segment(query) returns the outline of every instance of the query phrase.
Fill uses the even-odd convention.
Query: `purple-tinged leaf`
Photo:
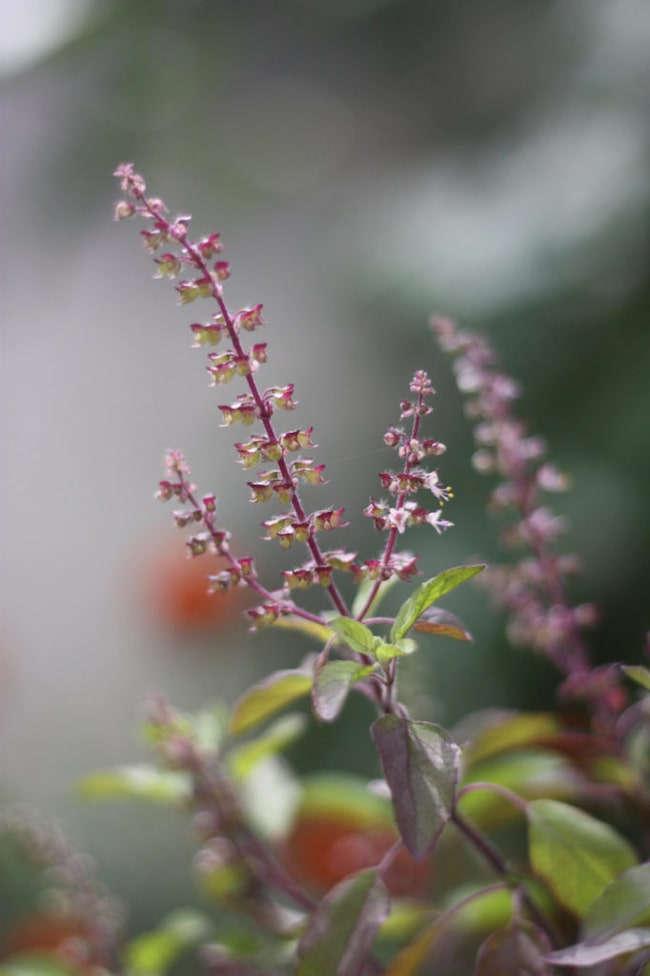
[[[234,706],[231,718],[231,732],[236,735],[244,733],[272,716],[296,699],[307,696],[311,691],[313,683],[313,673],[307,668],[276,671],[262,681],[248,689]]]
[[[519,920],[514,920],[511,924],[490,934],[481,945],[477,956],[474,976],[552,976],[552,967],[544,960],[551,947],[544,933],[533,925]]]
[[[602,894],[592,903],[584,918],[581,933],[585,942],[593,943],[606,941],[622,930],[640,925],[650,925],[650,863],[644,863],[622,873],[606,887]]]
[[[484,565],[472,565],[452,568],[421,584],[401,607],[398,613],[391,630],[390,639],[394,642],[404,637],[426,610],[441,597],[461,584],[475,576],[484,569]]]
[[[339,617],[328,622],[328,626],[356,653],[374,656],[375,648],[380,641],[367,626],[360,622],[347,617]]]
[[[314,713],[318,719],[328,722],[334,721],[339,715],[354,684],[373,672],[375,666],[364,666],[355,661],[339,660],[327,663],[316,673],[312,691],[312,701]]]
[[[444,729],[434,724],[405,719],[391,714],[378,719],[371,727],[371,734],[380,755],[385,778],[391,791],[395,816],[401,837],[407,849],[417,861],[424,860],[432,850],[439,836],[450,817],[454,805],[460,764],[460,749],[450,738]]]
[[[616,957],[625,954],[650,946],[650,928],[641,927],[628,929],[597,945],[580,942],[570,947],[550,953],[546,958],[555,966],[589,967]]]
[[[604,888],[625,870],[633,866],[637,859],[630,844],[609,825],[568,804],[552,800],[542,799],[528,804],[530,862],[534,871],[547,885],[561,904],[579,917],[583,917]]]
[[[412,627],[417,632],[448,637],[468,642],[473,642],[473,638],[459,617],[441,608],[431,607],[420,616]]]
[[[340,882],[325,896],[312,916],[298,947],[299,963],[296,976],[357,976],[366,960],[378,930],[388,915],[390,900],[387,889],[375,870],[370,869],[359,872]]]

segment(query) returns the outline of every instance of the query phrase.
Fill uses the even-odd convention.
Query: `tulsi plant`
[[[566,477],[546,458],[546,447],[515,415],[518,384],[502,373],[488,342],[440,317],[431,321],[432,334],[451,359],[476,435],[475,467],[497,478],[488,509],[501,518],[507,565],[458,565],[420,582],[416,555],[401,545],[407,529],[439,537],[451,528],[444,505],[453,495],[436,467],[446,448],[428,431],[434,392],[428,373],[418,369],[383,442],[396,452],[395,468],[379,473],[381,492],[363,511],[382,538],[379,555],[365,559],[356,552],[329,546],[329,532],[345,528],[343,508],[306,509],[302,487],[325,484],[324,466],[311,458],[313,430],[283,421],[296,405],[293,385],[261,385],[268,358],[261,304],[233,310],[224,297],[230,272],[218,233],[194,238],[188,216],[170,218],[162,200],[148,195],[144,180],[129,163],[116,170],[124,196],[116,206],[115,218],[142,220],[141,239],[156,261],[156,277],[173,279],[180,303],[208,310],[190,325],[194,346],[206,351],[209,380],[218,389],[237,382],[241,391],[219,405],[223,426],[243,431],[234,448],[269,543],[296,552],[296,564],[270,585],[259,576],[253,556],[236,552],[213,493],[198,490],[182,452],[168,450],[157,498],[174,504],[173,519],[187,534],[187,558],[205,560],[207,586],[216,592],[245,587],[254,597],[246,615],[250,629],[293,628],[304,640],[306,656],[292,668],[273,672],[245,692],[233,706],[184,715],[159,696],[147,707],[146,730],[156,762],[95,773],[83,783],[88,796],[132,797],[180,805],[193,816],[198,846],[195,867],[210,910],[177,912],[153,931],[107,951],[104,927],[101,957],[91,971],[153,976],[169,971],[181,953],[196,948],[195,969],[219,976],[414,976],[422,974],[493,976],[586,973],[650,976],[650,864],[648,860],[650,671],[641,665],[592,666],[586,631],[597,619],[592,605],[572,606],[567,579],[580,568],[576,557],[558,551],[565,524],[546,500],[567,487]],[[557,712],[484,711],[467,717],[454,731],[411,714],[397,693],[401,661],[437,637],[472,640],[462,621],[438,605],[445,595],[477,576],[508,614],[507,638],[550,659],[560,675]],[[348,775],[293,776],[281,754],[303,730],[306,715],[286,710],[310,698],[314,720],[332,724],[355,694],[367,697],[377,713],[369,731],[378,755],[377,779],[368,784]],[[413,584],[410,595],[392,617],[379,615],[380,602],[395,580]],[[300,605],[301,592],[319,588],[325,607],[320,613]]]

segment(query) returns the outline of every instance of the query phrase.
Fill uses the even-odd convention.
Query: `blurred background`
[[[132,907],[131,925],[147,925],[191,893],[189,825],[167,812],[84,804],[74,795],[74,782],[92,769],[146,755],[136,736],[138,708],[158,688],[184,709],[215,699],[230,702],[255,676],[298,661],[306,649],[297,639],[248,635],[228,600],[205,609],[166,510],[152,500],[165,447],[182,447],[202,491],[214,490],[239,547],[274,572],[275,551],[260,543],[260,509],[250,509],[231,445],[240,433],[218,430],[220,393],[207,388],[203,353],[190,350],[189,321],[204,310],[178,310],[170,285],[156,282],[134,224],[112,224],[116,163],[131,159],[172,211],[194,213],[196,234],[220,230],[234,275],[226,290],[231,305],[265,303],[268,384],[295,382],[301,423],[312,425],[331,484],[313,497],[313,506],[344,505],[353,525],[339,541],[371,558],[379,545],[368,520],[358,517],[389,458],[381,439],[415,368],[427,368],[439,393],[430,433],[449,444],[440,473],[454,487],[453,532],[413,539],[426,573],[498,551],[483,508],[489,485],[470,470],[471,436],[448,366],[427,333],[429,313],[440,310],[492,338],[508,371],[524,382],[523,412],[573,479],[573,493],[558,500],[573,525],[567,546],[585,556],[586,568],[573,596],[599,602],[603,619],[593,638],[596,660],[639,659],[648,621],[650,340],[648,208],[650,7],[642,0],[496,1],[484,5],[415,0],[4,0],[0,4],[1,203],[2,217],[0,396],[3,452],[0,545],[0,800],[35,804],[96,858],[103,878]],[[554,675],[544,664],[509,648],[482,592],[468,589],[448,607],[461,612],[477,640],[469,649],[442,641],[417,663],[431,690],[429,717],[448,723],[481,706],[544,707],[552,701]],[[299,768],[374,770],[371,747],[351,708],[337,728],[313,731],[295,758]]]

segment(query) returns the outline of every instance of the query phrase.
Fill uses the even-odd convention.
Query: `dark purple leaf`
[[[306,931],[300,941],[298,951],[300,961],[296,976],[357,976],[367,958],[378,929],[388,915],[390,900],[386,887],[373,868],[359,872],[345,879],[329,891],[312,916]]]
[[[434,847],[437,839],[450,817],[455,800],[460,760],[460,749],[450,738],[444,729],[434,724],[410,720],[386,714],[372,725],[371,734],[380,755],[385,778],[391,791],[395,817],[403,842],[416,861],[424,860]]]
[[[551,948],[545,934],[531,924],[513,920],[513,923],[490,934],[483,943],[478,952],[474,976],[552,976],[552,969],[544,958]]]

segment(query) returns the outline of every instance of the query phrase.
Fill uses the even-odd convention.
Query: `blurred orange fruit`
[[[82,920],[68,915],[40,913],[31,915],[13,926],[5,939],[3,947],[3,957],[8,958],[19,955],[37,955],[51,957],[64,965],[73,973],[77,973],[81,976],[94,976],[100,971],[91,946],[87,928]]]
[[[221,627],[232,622],[242,610],[244,593],[240,587],[233,587],[227,591],[210,592],[208,575],[215,575],[229,565],[224,558],[209,554],[188,559],[188,550],[183,539],[171,537],[163,542],[158,541],[150,547],[139,567],[139,592],[142,604],[150,617],[165,628],[175,633],[199,632]]]
[[[347,876],[365,868],[376,866],[398,838],[395,830],[388,827],[365,827],[331,813],[323,814],[312,813],[300,816],[286,842],[284,850],[284,863],[294,877],[313,891],[324,892]],[[383,877],[392,896],[416,896],[425,893],[430,876],[430,864],[417,862],[402,847]]]

